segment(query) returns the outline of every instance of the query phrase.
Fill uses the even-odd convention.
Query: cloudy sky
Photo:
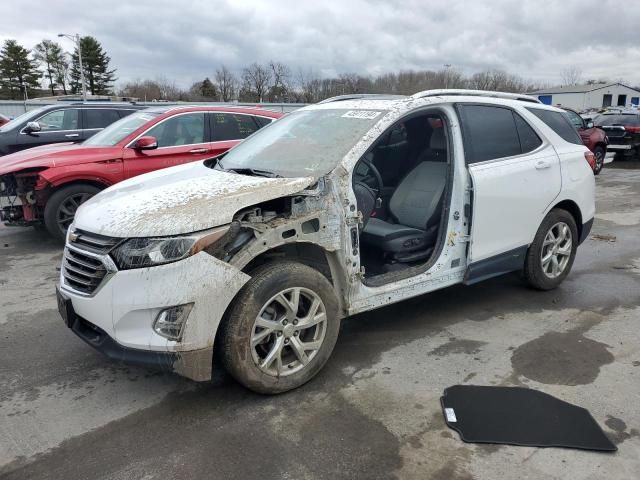
[[[163,76],[185,86],[212,74],[221,63],[237,70],[254,61],[263,62],[271,59],[286,63],[294,69],[312,69],[323,77],[344,72],[372,74],[409,69],[439,69],[447,63],[466,73],[488,68],[501,68],[528,78],[553,83],[560,82],[560,72],[569,66],[576,66],[582,70],[583,79],[604,78],[640,85],[640,9],[634,0],[570,0],[556,1],[536,0],[435,1],[419,0],[281,0],[261,1],[139,0],[135,1],[105,0],[30,0],[26,2],[3,0],[0,17],[0,40],[14,38],[29,48],[44,38],[53,38],[60,32],[95,36],[110,55],[121,84],[131,79]],[[65,48],[72,48],[71,41],[60,39]]]

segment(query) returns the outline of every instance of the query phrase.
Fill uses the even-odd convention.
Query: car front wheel
[[[74,220],[75,214],[80,205],[100,191],[100,189],[92,185],[84,184],[75,184],[61,188],[52,194],[45,205],[44,214],[44,220],[46,228],[51,235],[56,239],[63,242],[68,228]]]
[[[244,286],[226,315],[221,333],[223,362],[228,372],[244,386],[259,393],[273,394],[280,393],[299,387],[315,376],[322,368],[330,356],[337,339],[340,323],[338,303],[331,284],[321,273],[305,265],[293,262],[278,262],[261,267],[252,273],[252,279]]]
[[[550,290],[556,288],[568,275],[574,261],[578,244],[578,232],[576,223],[572,215],[564,209],[553,209],[545,218],[539,228],[534,239],[527,252],[524,271],[525,277],[530,286],[540,290]]]

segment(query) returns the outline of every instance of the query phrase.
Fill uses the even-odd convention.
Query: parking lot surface
[[[457,286],[345,320],[332,358],[316,380],[295,391],[276,397],[258,396],[223,378],[212,384],[197,384],[172,375],[113,364],[68,331],[57,314],[54,290],[62,249],[36,230],[0,228],[0,477],[4,479],[49,479],[284,478],[293,479],[340,478],[465,479],[622,479],[639,478],[640,454],[640,170],[606,167],[597,180],[597,216],[591,236],[580,248],[571,275],[557,291],[539,292],[528,289],[516,273],[472,286]],[[439,400],[444,388],[457,384],[524,386],[537,389],[587,408],[620,449],[614,455],[565,449],[464,444],[444,423]]]

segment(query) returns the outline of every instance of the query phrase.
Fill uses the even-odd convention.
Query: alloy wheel
[[[326,308],[320,297],[312,290],[297,287],[282,290],[267,301],[256,318],[252,330],[250,342],[253,360],[261,371],[271,376],[278,377],[290,375],[304,369],[320,350],[325,337],[327,322]]]
[[[93,196],[91,193],[76,193],[64,199],[64,200],[60,205],[57,212],[56,217],[57,224],[62,232],[65,233],[73,221],[76,212],[80,205]]]
[[[543,242],[541,252],[541,266],[544,274],[549,278],[556,278],[564,272],[569,262],[572,250],[572,235],[569,226],[563,222],[558,222],[551,227],[547,233]]]

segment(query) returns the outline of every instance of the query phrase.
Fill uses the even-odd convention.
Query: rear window
[[[557,134],[567,142],[579,145],[584,145],[579,135],[576,130],[566,117],[563,112],[558,112],[550,110],[545,110],[537,108],[526,108],[541,120]]]
[[[630,126],[636,126],[640,125],[640,115],[632,114],[619,114],[611,115],[605,114],[600,116],[593,122],[597,126],[619,125]]]
[[[213,141],[219,141],[236,140],[243,139],[257,131],[259,127],[253,116],[248,115],[225,113],[212,113],[213,129]]]
[[[103,128],[111,124],[120,119],[120,117],[116,110],[106,109],[84,109],[85,117],[85,122],[84,129],[98,129]]]
[[[510,109],[501,107],[478,105],[459,105],[462,122],[465,147],[465,155],[468,164],[490,160],[515,156],[535,150],[543,142],[524,119]]]

